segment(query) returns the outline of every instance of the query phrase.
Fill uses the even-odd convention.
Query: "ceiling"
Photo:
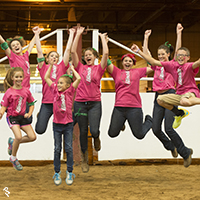
[[[89,26],[89,28],[96,28],[103,32],[116,33],[119,35],[127,35],[125,34],[134,35],[136,39],[141,37],[146,29],[150,28],[159,27],[164,30],[168,27],[173,26],[179,22],[183,23],[185,28],[190,27],[200,22],[200,17],[199,13],[200,9],[200,1],[196,0],[54,0],[39,1],[35,0],[5,0],[0,2],[0,30],[2,35],[11,36],[18,34],[29,38],[32,34],[31,28],[38,24],[48,30],[54,30],[58,28],[64,28],[73,26],[79,23],[84,26]]]
[[[158,33],[164,32],[164,34],[171,29],[175,37],[175,27],[178,22],[182,23],[187,30],[192,27],[199,24],[200,20],[200,1],[196,0],[42,0],[0,0],[0,34],[5,38],[12,37],[16,35],[22,35],[26,40],[30,40],[33,36],[32,28],[37,25],[44,28],[44,30],[41,34],[41,37],[57,29],[75,26],[79,23],[83,26],[90,28],[99,29],[100,32],[108,32],[109,37],[121,42],[127,46],[131,45],[133,41],[142,41],[144,32],[147,29],[159,29]],[[55,35],[42,43],[50,48],[55,46]],[[112,44],[108,47],[115,50],[113,54],[120,58],[123,53],[118,50]],[[84,43],[87,47],[92,45],[86,43],[91,42],[91,35],[87,34],[83,39]],[[64,42],[67,39],[68,35],[64,33]],[[34,63],[36,59],[35,56],[30,63]],[[0,51],[1,57],[5,55],[4,52]],[[160,38],[161,43],[166,39]]]

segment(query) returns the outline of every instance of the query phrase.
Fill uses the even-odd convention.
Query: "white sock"
[[[13,161],[17,159],[16,156],[11,155],[11,160]]]

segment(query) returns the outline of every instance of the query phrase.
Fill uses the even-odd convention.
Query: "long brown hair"
[[[13,82],[12,78],[16,72],[22,72],[24,76],[24,72],[22,68],[20,67],[14,67],[16,68],[12,68],[8,69],[8,70],[5,77],[4,82],[4,90],[7,91],[8,89],[9,88],[13,86]]]

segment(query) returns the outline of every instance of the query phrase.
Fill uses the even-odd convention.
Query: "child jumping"
[[[67,74],[62,75],[58,80],[57,84],[50,79],[51,72],[54,62],[54,58],[49,58],[49,62],[50,66],[47,71],[44,78],[50,88],[52,92],[54,97],[53,106],[53,113],[54,117],[53,121],[54,143],[54,167],[55,173],[53,177],[55,185],[60,185],[62,181],[61,176],[60,178],[61,173],[60,168],[60,158],[62,146],[62,135],[64,135],[65,149],[67,156],[67,160],[66,182],[69,186],[73,183],[73,179],[76,176],[72,173],[73,169],[73,149],[72,145],[73,137],[73,123],[72,110],[73,98],[75,90],[78,86],[80,82],[81,78],[72,65],[71,64],[70,69],[77,79],[72,83],[72,76]]]
[[[174,78],[176,82],[176,94],[171,94],[159,95],[157,99],[158,104],[174,112],[176,116],[173,126],[177,128],[181,123],[181,121],[188,113],[184,110],[179,109],[175,106],[191,106],[195,105],[200,104],[200,97],[199,90],[196,84],[194,77],[198,72],[200,64],[200,58],[195,62],[188,62],[190,58],[190,53],[188,49],[184,47],[179,48],[177,51],[177,55],[176,60],[173,60],[165,62],[159,61],[146,54],[143,53],[136,44],[133,44],[131,48],[134,52],[138,53],[153,66],[163,66],[166,71],[167,72],[171,73]],[[184,159],[184,166],[187,167],[191,164],[191,160],[192,160],[191,156],[194,150],[190,149],[189,157]]]
[[[10,137],[8,141],[9,146],[8,150],[8,154],[11,155],[10,160],[10,161],[13,165],[14,168],[19,171],[23,169],[22,165],[21,165],[16,157],[17,152],[20,145],[18,144],[31,142],[36,140],[36,135],[33,129],[28,120],[32,114],[34,107],[34,98],[33,98],[31,93],[27,87],[22,87],[22,83],[24,76],[24,72],[22,68],[18,67],[14,68],[10,68],[7,73],[4,82],[4,87],[6,91],[1,102],[0,116],[0,120],[7,109],[7,122],[9,126],[13,132],[15,137],[15,139],[14,139]],[[29,112],[25,114],[26,108],[26,102],[28,102],[29,106]],[[22,137],[21,129],[22,130],[28,135]]]

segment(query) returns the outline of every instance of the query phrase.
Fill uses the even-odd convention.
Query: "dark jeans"
[[[144,124],[143,121],[143,113],[141,108],[121,107],[114,107],[112,115],[111,120],[110,126],[108,131],[108,135],[113,138],[118,136],[126,120],[128,120],[129,125],[131,129],[133,135],[138,139],[143,139],[152,126],[152,118],[148,115],[146,116]]]
[[[30,124],[31,124],[33,119],[32,114],[29,119],[28,117],[27,119],[29,123]],[[30,112],[29,111],[29,106],[27,101],[26,106],[26,113]]]
[[[37,121],[35,127],[35,129],[36,133],[41,134],[42,134],[46,131],[48,123],[49,120],[53,113],[53,104],[46,104],[42,103],[40,110],[37,117]]]
[[[88,124],[89,122],[90,130],[91,134],[93,138],[98,138],[100,133],[100,129],[99,131],[100,126],[100,122],[102,113],[102,109],[101,102],[99,101],[81,102],[74,101],[74,114],[78,123],[80,131],[80,138],[81,150],[84,154],[88,147]]]
[[[67,170],[68,172],[72,172],[73,170],[73,163],[74,165],[73,158],[73,148],[72,144],[73,140],[73,123],[63,124],[61,124],[53,123],[54,139],[54,169],[56,173],[60,172],[60,163],[61,165],[60,158],[62,146],[62,135],[64,135],[64,142],[65,146],[64,146],[66,154],[67,154]]]
[[[172,127],[174,119],[174,113],[171,111],[162,107],[158,104],[156,98],[157,100],[158,95],[168,94],[173,93],[175,93],[175,90],[171,89],[161,94],[160,93],[156,93],[155,96],[153,112],[153,124],[152,129],[154,134],[162,143],[167,150],[169,150],[173,151],[176,146],[178,152],[184,159],[188,158],[189,154],[190,154],[190,150],[186,147],[185,146],[182,140],[176,131]],[[163,132],[161,127],[163,119],[164,119],[164,126],[166,134]],[[166,135],[167,133],[168,137]]]

